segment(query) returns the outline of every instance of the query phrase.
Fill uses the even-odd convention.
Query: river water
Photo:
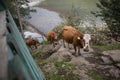
[[[45,34],[52,29],[62,22],[64,20],[59,16],[62,15],[64,16],[68,14],[65,14],[71,9],[73,5],[78,8],[80,8],[80,11],[81,17],[82,15],[84,19],[86,16],[90,16],[94,17],[93,16],[90,12],[92,11],[96,11],[99,9],[96,7],[96,3],[99,1],[97,0],[44,0],[46,1],[42,1],[39,6],[35,7],[32,8],[36,9],[37,12],[33,12],[29,14],[33,17],[27,21],[32,24],[34,26],[39,30]],[[98,23],[100,22],[98,19]]]
[[[33,17],[31,18],[27,21],[39,30],[39,31],[45,34],[52,29],[62,22],[62,18],[60,18],[59,14],[55,12],[47,10],[48,9],[45,9],[37,7],[33,7],[34,10],[35,8],[37,12],[33,12],[29,14]]]

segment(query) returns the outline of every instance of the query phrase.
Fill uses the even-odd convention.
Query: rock
[[[110,51],[104,51],[103,54],[108,56],[115,62],[120,62],[120,50],[112,50]]]
[[[119,80],[120,76],[120,70],[114,66],[112,65],[100,65],[96,68],[100,71],[106,76],[111,77],[109,78],[114,78],[115,80]]]
[[[120,68],[120,63],[119,63],[115,65],[118,66],[116,67]]]
[[[101,59],[103,60],[104,64],[112,64],[113,62],[107,57],[102,56]]]
[[[110,55],[109,54],[109,52],[108,51],[104,51],[102,54],[106,56]]]
[[[119,78],[120,78],[120,70],[116,68],[113,68],[109,70],[109,72],[111,75],[111,76],[116,78],[116,80]]]
[[[87,75],[85,70],[74,70],[73,73],[79,75],[80,76],[80,80],[94,80],[89,76]]]
[[[76,57],[72,58],[72,60],[68,63],[75,65],[81,66],[82,67],[83,66],[90,69],[96,66],[94,65],[96,64],[92,64],[88,62],[85,58],[80,56],[81,57]]]
[[[53,65],[55,64],[45,64],[47,65],[43,66],[43,70],[44,68],[45,72],[48,72],[56,74],[57,72],[57,70],[55,66]]]
[[[62,47],[58,50],[58,51],[52,54],[52,56],[50,56],[47,60],[52,62],[53,61],[57,60],[58,61],[62,61],[67,58],[72,58],[73,57],[70,52],[66,49]]]

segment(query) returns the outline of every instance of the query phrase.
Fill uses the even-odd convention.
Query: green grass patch
[[[63,59],[63,62],[70,62],[72,58],[70,57]]]
[[[50,43],[46,40],[44,40],[44,42],[43,40],[41,44],[48,44]]]
[[[53,63],[54,63],[55,66],[58,71],[58,72],[55,74],[55,76],[58,76],[60,78],[50,79],[50,80],[80,80],[80,77],[79,76],[73,73],[73,71],[75,69],[75,66],[72,65],[68,63],[62,61],[54,61]],[[54,75],[54,74],[53,74]],[[50,76],[51,76],[51,75]],[[52,78],[52,77],[51,77]],[[49,79],[48,80],[49,80]]]
[[[37,52],[33,52],[32,55],[35,56],[40,56],[44,55],[44,52],[42,51],[35,51]]]
[[[120,49],[120,44],[109,44],[111,45],[100,46],[96,45],[98,46],[93,46],[93,48],[95,48],[99,49],[103,51],[109,50],[113,50]]]
[[[48,61],[44,59],[35,59],[36,63],[41,67],[43,67],[46,63],[47,65]]]
[[[95,70],[89,70],[87,74],[88,75],[95,80],[106,80],[105,76],[101,73]]]
[[[47,80],[80,80],[80,78],[76,75],[71,74],[70,76],[70,74],[66,76],[67,75],[62,75],[52,74],[48,72],[46,72],[45,75]]]
[[[54,65],[55,65],[57,69],[62,69],[71,70],[75,69],[75,66],[72,65],[62,61],[54,61]]]
[[[46,52],[42,51],[35,51],[37,52],[33,52],[32,55],[35,59],[36,58],[44,59],[48,58],[51,54],[47,54]]]

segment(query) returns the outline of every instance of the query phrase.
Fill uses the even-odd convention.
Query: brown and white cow
[[[64,46],[65,46],[64,40],[68,43],[72,44],[74,48],[75,52],[75,55],[77,55],[77,54],[80,55],[80,48],[83,48],[84,46],[83,34],[78,30],[70,26],[64,26],[62,29],[62,34]],[[76,51],[78,50],[78,52]],[[78,49],[77,49],[77,48],[78,48]],[[77,52],[77,53],[76,53],[76,52]]]
[[[58,45],[58,37],[57,33],[53,31],[48,31],[50,32],[47,32],[46,36],[48,41],[52,44],[53,44],[54,48],[57,43]]]

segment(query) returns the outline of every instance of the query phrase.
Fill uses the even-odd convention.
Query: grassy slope
[[[120,49],[120,44],[111,44],[109,45],[101,46],[97,45],[92,47],[95,48],[99,49],[103,51],[110,50],[115,50]]]

